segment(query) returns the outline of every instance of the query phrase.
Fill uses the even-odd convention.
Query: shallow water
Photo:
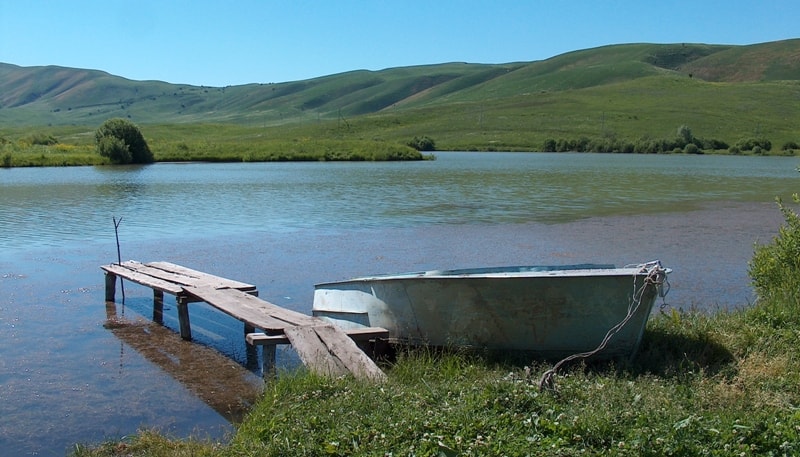
[[[0,434],[0,448],[4,455],[62,455],[71,444],[131,434],[144,424],[180,436],[196,433],[222,440],[260,391],[259,373],[247,369],[241,324],[201,304],[191,305],[193,334],[202,346],[185,343],[177,337],[174,298],[165,297],[165,328],[151,324],[152,294],[148,289],[126,284],[125,305],[105,306],[100,265],[117,260],[112,217],[122,217],[120,236],[123,259],[166,260],[257,285],[265,300],[308,313],[315,283],[368,274],[503,265],[571,263],[629,263],[659,259],[674,270],[666,306],[709,310],[745,305],[753,299],[746,272],[754,242],[774,236],[782,219],[772,199],[797,191],[796,158],[441,153],[435,162],[371,164],[164,164],[132,169],[103,168],[0,170]],[[289,350],[277,356],[286,368],[297,362]]]

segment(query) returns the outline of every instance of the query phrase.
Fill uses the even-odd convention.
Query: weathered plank
[[[348,335],[332,325],[314,327],[315,332],[327,347],[331,354],[335,355],[342,363],[356,378],[377,381],[381,381],[386,379],[386,375],[380,369],[356,344]]]
[[[295,312],[304,319],[300,319],[288,313],[293,313],[249,294],[233,289],[216,289],[208,287],[184,287],[184,293],[196,299],[203,301],[225,313],[255,328],[261,329],[269,333],[282,333],[285,328],[297,325],[296,321],[305,322],[311,317]]]
[[[169,282],[174,283],[178,286],[205,286],[215,288],[235,288],[247,291],[255,291],[256,287],[253,285],[217,276],[212,275],[165,262],[159,262],[143,263],[131,260],[122,263],[122,266],[130,269],[138,273]],[[171,265],[175,268],[170,270]]]
[[[154,289],[176,295],[180,294],[182,290],[181,286],[171,282],[148,275],[126,267],[115,264],[100,266],[106,272],[114,275]]]
[[[255,332],[246,335],[246,341],[249,345],[256,346],[265,346],[283,344],[291,344],[288,338],[285,334],[275,335],[267,335],[263,333]]]
[[[389,331],[381,327],[361,327],[359,328],[352,328],[343,330],[351,339],[358,341],[367,340],[377,338],[389,338]]]
[[[185,281],[184,285],[199,286],[207,286],[221,289],[228,288],[244,291],[256,291],[256,286],[251,284],[214,275],[189,268],[168,262],[159,261],[157,262],[149,262],[142,265],[160,270],[166,273],[175,275]]]
[[[328,347],[319,337],[315,327],[290,327],[285,329],[285,333],[300,358],[307,367],[314,372],[321,375],[335,377],[346,375],[348,371],[344,364],[337,357],[333,357]]]
[[[259,345],[264,347],[264,369],[274,370],[275,348],[277,344],[292,344],[302,361],[313,371],[327,376],[340,376],[350,372],[358,378],[379,381],[385,379],[385,375],[364,352],[359,349],[354,340],[366,341],[388,337],[388,331],[381,328],[360,328],[345,332],[318,318],[282,308],[257,297],[256,286],[209,274],[167,262],[153,262],[145,264],[134,261],[100,266],[107,274],[106,297],[113,296],[117,276],[154,289],[154,321],[163,320],[163,291],[177,296],[179,321],[181,336],[188,341],[192,338],[187,304],[192,301],[203,301],[238,320],[244,322],[247,342],[252,346]],[[256,328],[264,330],[268,335],[252,332]]]
[[[368,340],[376,338],[388,338],[389,331],[380,327],[365,327],[361,328],[341,330],[354,341],[359,341]],[[246,340],[248,344],[256,346],[261,345],[290,344],[290,342],[285,335],[267,335],[263,333],[255,332],[246,334]]]
[[[312,317],[305,314],[283,308],[267,301],[244,292],[233,289],[225,289],[217,291],[206,287],[188,287],[184,289],[186,293],[209,303],[213,306],[216,306],[216,301],[210,301],[205,298],[214,298],[222,303],[229,304],[235,308],[236,304],[246,305],[250,308],[290,325],[297,326],[305,326],[322,325],[326,323],[318,318]],[[252,325],[258,328],[267,329],[258,325]]]

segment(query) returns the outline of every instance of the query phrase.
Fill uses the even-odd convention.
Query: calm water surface
[[[620,264],[659,259],[674,270],[666,306],[708,309],[746,305],[752,298],[745,272],[754,242],[769,240],[782,220],[773,199],[798,191],[797,158],[654,155],[439,153],[435,162],[394,163],[161,164],[144,167],[97,167],[0,170],[0,451],[4,454],[62,455],[71,444],[133,434],[141,425],[153,426],[178,436],[197,434],[223,440],[259,392],[258,372],[249,369],[239,323],[200,304],[192,306],[193,333],[202,346],[184,343],[176,336],[175,302],[168,297],[164,328],[151,324],[151,291],[128,284],[125,303],[107,307],[103,301],[103,277],[98,265],[117,260],[112,217],[122,218],[120,237],[123,259],[166,260],[259,285],[262,297],[286,307],[309,312],[314,283],[373,273],[510,264],[609,262]],[[278,356],[287,368],[297,362],[289,350]]]

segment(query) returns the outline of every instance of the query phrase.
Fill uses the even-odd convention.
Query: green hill
[[[345,135],[403,141],[418,134],[434,137],[438,146],[449,149],[536,149],[546,138],[611,137],[632,139],[674,135],[679,125],[689,125],[697,135],[733,142],[744,135],[767,136],[776,144],[786,141],[800,141],[800,39],[743,46],[694,44],[635,44],[613,45],[567,53],[542,61],[490,65],[461,63],[395,68],[378,71],[356,71],[293,82],[217,87],[178,85],[157,81],[133,81],[100,71],[52,67],[22,67],[0,63],[0,125],[10,129],[43,126],[72,126],[95,127],[110,117],[126,117],[139,124],[185,125],[218,124],[265,129],[279,137]]]

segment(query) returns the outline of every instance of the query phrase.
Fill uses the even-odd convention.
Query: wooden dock
[[[380,381],[385,379],[385,375],[355,341],[366,347],[372,342],[376,344],[382,339],[388,337],[388,331],[381,328],[369,328],[346,332],[320,319],[280,307],[259,298],[256,286],[202,272],[167,262],[142,263],[134,261],[128,261],[117,264],[104,265],[106,301],[115,301],[117,277],[151,288],[154,294],[153,321],[163,323],[163,297],[165,292],[176,297],[181,338],[192,340],[188,304],[196,302],[204,302],[244,323],[246,342],[254,347],[262,346],[263,373],[265,377],[274,375],[275,349],[277,344],[291,344],[305,365],[313,371],[323,375],[338,376],[350,373],[359,378]]]

